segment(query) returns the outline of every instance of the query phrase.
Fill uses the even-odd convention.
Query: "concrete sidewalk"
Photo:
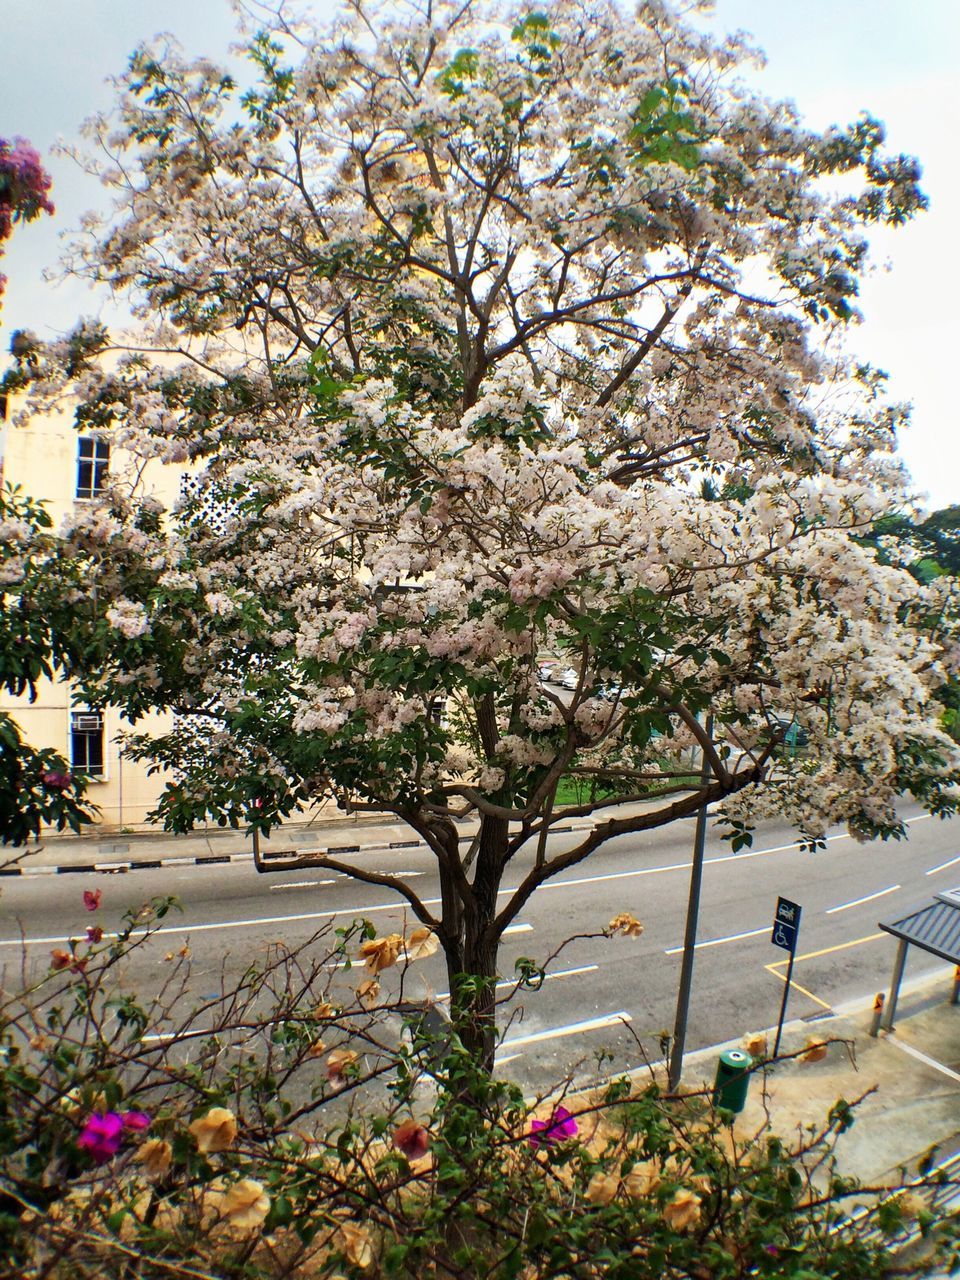
[[[0,854],[0,875],[66,874],[110,870],[155,869],[162,866],[217,862],[253,861],[253,841],[243,830],[212,828],[184,834],[157,832],[106,833],[80,836],[45,836],[41,841]],[[355,852],[362,848],[414,847],[422,843],[406,825],[373,817],[343,817],[319,819],[309,823],[288,824],[261,841],[261,854],[270,857],[295,857],[317,852]]]
[[[773,1131],[788,1141],[791,1134],[809,1136],[809,1126],[821,1127],[836,1100],[864,1098],[854,1110],[854,1124],[837,1139],[838,1171],[870,1185],[889,1184],[918,1176],[918,1163],[934,1150],[936,1163],[960,1151],[960,1005],[950,1004],[954,969],[950,965],[904,986],[893,1031],[871,1038],[872,999],[829,1016],[786,1023],[780,1048],[783,1055],[798,1052],[812,1039],[850,1042],[829,1044],[825,1058],[814,1063],[793,1059],[752,1076],[746,1106],[736,1122],[735,1132],[742,1136],[758,1131],[768,1118]],[[712,1083],[720,1050],[741,1045],[738,1041],[687,1056],[682,1084],[691,1088]]]

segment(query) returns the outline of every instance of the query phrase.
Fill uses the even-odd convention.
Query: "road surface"
[[[895,943],[876,923],[960,883],[960,823],[930,818],[915,807],[907,809],[908,841],[860,845],[840,830],[830,832],[825,851],[802,853],[788,828],[771,823],[756,832],[753,848],[733,855],[714,831],[708,834],[687,1049],[701,1048],[776,1022],[788,956],[769,942],[777,895],[801,903],[803,914],[788,1017],[810,1017],[887,987]],[[511,1020],[498,1058],[508,1073],[533,1090],[572,1070],[580,1078],[596,1074],[599,1053],[613,1054],[602,1071],[639,1065],[638,1038],[650,1059],[659,1058],[661,1033],[672,1030],[690,870],[693,821],[683,821],[661,831],[619,838],[556,881],[546,884],[528,903],[502,947],[501,972],[507,980],[520,955],[542,962],[571,934],[599,932],[617,912],[628,910],[646,924],[643,937],[573,941],[552,964],[541,990],[516,994],[503,1008],[501,1021]],[[304,941],[332,917],[338,926],[363,915],[383,934],[415,923],[389,893],[316,868],[261,876],[247,863],[112,874],[4,880],[0,900],[0,963],[7,990],[48,967],[50,951],[95,922],[114,929],[124,909],[158,894],[176,894],[184,907],[131,962],[127,978],[134,987],[153,988],[165,954],[189,940],[194,966],[192,990],[200,996],[219,987],[221,972],[237,975],[273,940]],[[424,849],[377,850],[354,856],[365,867],[404,876],[424,899],[435,904],[438,893],[430,854]],[[412,966],[404,984],[408,998],[442,997],[447,984],[439,956]],[[907,977],[943,968],[943,962],[913,950]],[[83,911],[81,892],[101,888],[102,906],[95,916]],[[522,861],[505,877],[508,889],[522,877]],[[346,979],[356,984],[364,974],[355,969]],[[383,974],[385,991],[396,971]]]

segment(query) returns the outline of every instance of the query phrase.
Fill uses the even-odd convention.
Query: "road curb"
[[[225,854],[178,855],[162,858],[9,867],[0,869],[0,877],[31,877],[82,874],[121,874],[141,870],[155,870],[171,867],[254,863],[253,852]],[[310,857],[333,857],[353,853],[382,852],[401,849],[425,849],[429,847],[424,840],[414,839],[368,844],[335,845],[322,849],[297,849],[272,851],[261,855],[261,862],[278,864],[269,870],[282,871],[284,861],[301,866],[308,865]],[[552,834],[566,834],[576,831],[592,829],[592,824],[584,823],[554,828]],[[472,840],[474,832],[460,835],[460,841]]]

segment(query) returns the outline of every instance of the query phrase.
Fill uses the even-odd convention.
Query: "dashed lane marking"
[[[697,942],[694,947],[697,950],[756,936],[769,932],[771,927],[768,923],[761,928],[722,937]],[[665,950],[664,954],[669,955],[680,954],[684,949],[682,945]]]
[[[507,1049],[545,1041],[599,1030],[618,1025],[625,1025],[633,1020],[625,1010],[609,1014],[523,1036],[512,1037],[503,1041],[501,1047]]]
[[[848,902],[838,905],[826,910],[824,914],[834,914],[874,900],[899,890],[902,886],[897,884],[884,889]]]
[[[929,876],[949,868],[960,862],[960,856],[956,856],[947,861],[932,868],[924,873],[927,876]]]

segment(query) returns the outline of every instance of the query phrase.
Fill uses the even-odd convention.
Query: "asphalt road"
[[[895,945],[876,923],[929,899],[935,892],[960,884],[960,823],[935,819],[908,809],[909,841],[859,845],[841,831],[831,832],[824,852],[801,853],[789,829],[771,824],[756,832],[753,849],[733,855],[713,831],[708,836],[687,1049],[709,1046],[777,1021],[787,955],[769,942],[777,895],[800,902],[803,912],[788,1017],[811,1017],[886,987]],[[659,1034],[673,1027],[694,823],[686,820],[660,832],[620,838],[533,896],[502,947],[501,973],[508,978],[519,955],[542,962],[571,934],[598,932],[618,911],[629,910],[646,924],[642,938],[574,940],[553,963],[540,991],[519,993],[503,1006],[501,1022],[511,1019],[498,1060],[529,1089],[544,1086],[570,1070],[580,1077],[596,1073],[599,1053],[612,1053],[612,1068],[633,1067],[642,1060],[637,1038],[651,1060],[660,1057]],[[192,990],[197,996],[219,989],[222,974],[239,974],[272,940],[304,941],[332,918],[338,927],[361,915],[371,920],[381,935],[404,926],[404,910],[389,893],[319,869],[259,876],[248,863],[117,874],[16,879],[4,882],[0,899],[0,973],[8,990],[47,969],[50,949],[83,932],[91,920],[114,929],[123,911],[157,894],[176,894],[184,907],[130,963],[127,978],[134,988],[154,988],[163,972],[164,956],[189,940],[193,961]],[[403,849],[355,855],[368,868],[404,875],[424,900],[437,898],[430,856],[425,850]],[[446,983],[439,956],[413,965],[404,979],[407,998],[442,997]],[[937,958],[912,951],[908,977],[944,968]],[[102,889],[102,908],[93,916],[82,908],[82,889]],[[364,974],[355,969],[334,978],[356,984]],[[392,969],[383,975],[385,991],[398,975]],[[522,875],[522,863],[507,878],[508,887]]]

